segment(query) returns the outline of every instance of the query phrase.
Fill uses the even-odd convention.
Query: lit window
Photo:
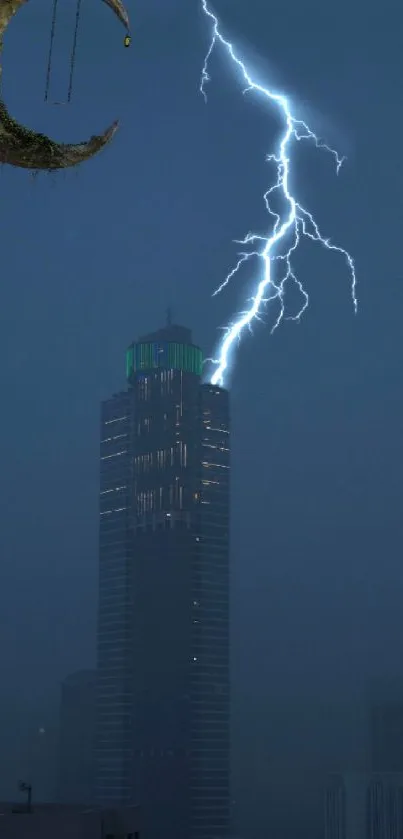
[[[128,419],[128,416],[121,416],[123,417],[119,417],[108,420],[105,421],[105,425],[109,425],[116,422],[120,422],[125,420]]]
[[[122,450],[124,451],[117,452],[113,454],[101,457],[101,461],[102,461],[116,457],[120,456],[127,453],[127,450]]]

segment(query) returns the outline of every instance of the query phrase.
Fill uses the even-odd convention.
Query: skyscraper
[[[330,777],[325,793],[325,804],[324,813],[325,819],[324,839],[396,839],[402,839],[403,833],[403,775],[398,773],[350,773]]]
[[[371,746],[370,755],[372,772],[403,772],[403,685],[400,679],[373,682],[371,688],[370,721],[370,736]]]
[[[127,352],[128,389],[103,403],[101,415],[100,520],[100,586],[98,634],[98,674],[97,797],[103,802],[139,803],[143,811],[144,839],[220,839],[230,834],[229,756],[230,752],[229,609],[229,498],[230,464],[228,391],[202,382],[202,352],[192,342],[190,330],[170,325],[131,344]]]
[[[56,798],[59,803],[80,804],[90,804],[92,795],[94,748],[94,720],[96,689],[96,672],[92,671],[79,671],[68,676],[62,684],[61,695],[57,791]]]

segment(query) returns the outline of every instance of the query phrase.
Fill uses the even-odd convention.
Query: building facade
[[[88,804],[92,801],[93,789],[96,688],[96,671],[90,670],[84,670],[69,675],[62,684],[61,693],[57,784],[56,800],[60,803],[67,804]]]
[[[331,778],[325,793],[325,839],[403,839],[403,775],[398,773],[348,773]]]
[[[171,325],[132,344],[127,353],[128,389],[103,403],[101,418],[100,520],[100,586],[98,638],[97,798],[103,803],[139,803],[144,816],[144,839],[219,839],[230,835],[229,539],[230,437],[228,391],[202,382],[202,352],[192,342],[190,330]]]
[[[372,685],[370,708],[370,767],[373,772],[403,772],[403,685],[400,679],[385,681],[378,681]]]

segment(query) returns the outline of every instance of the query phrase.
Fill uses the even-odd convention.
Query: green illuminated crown
[[[158,341],[134,343],[128,349],[126,355],[126,373],[129,380],[135,375],[142,372],[149,372],[156,369],[175,369],[201,376],[202,372],[203,360],[201,349],[194,345],[160,340]]]

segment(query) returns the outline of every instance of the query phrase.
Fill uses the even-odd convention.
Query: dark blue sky
[[[52,4],[32,0],[9,27],[4,54],[4,96],[12,114],[28,125],[63,141],[80,141],[120,117],[122,126],[111,147],[76,173],[31,179],[26,173],[4,168],[0,175],[1,284],[0,341],[2,405],[0,531],[0,664],[5,692],[22,707],[29,693],[37,707],[46,706],[66,672],[93,664],[97,589],[98,424],[100,400],[124,386],[124,352],[133,337],[162,325],[168,303],[176,319],[193,328],[195,338],[209,355],[221,327],[244,302],[247,275],[214,300],[210,295],[231,266],[237,250],[231,241],[264,224],[261,196],[270,174],[264,158],[276,137],[277,117],[259,102],[243,98],[235,77],[218,53],[212,63],[208,107],[198,93],[200,72],[210,33],[195,0],[138,0],[132,7],[133,49],[122,48],[123,32],[107,7],[96,0],[83,2],[73,101],[69,107],[53,107],[42,102]],[[379,4],[339,1],[336,12],[318,0],[269,4],[260,0],[216,0],[223,27],[259,74],[290,95],[314,128],[349,158],[337,179],[327,155],[298,148],[294,184],[301,201],[315,212],[324,232],[350,250],[357,261],[359,312],[353,315],[348,276],[343,261],[314,247],[304,248],[298,264],[312,302],[301,325],[285,323],[274,336],[260,323],[241,343],[232,380],[233,408],[234,686],[246,720],[281,695],[349,698],[362,692],[369,676],[394,674],[402,668],[402,371],[401,310],[403,299],[401,254],[402,194],[402,12],[393,0]],[[75,4],[64,2],[56,44],[54,98],[61,99],[67,86]]]

